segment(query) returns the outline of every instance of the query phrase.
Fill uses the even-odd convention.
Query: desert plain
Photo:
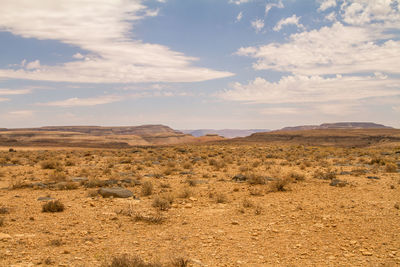
[[[312,144],[295,141],[266,142],[257,137],[256,140],[239,139],[196,143],[113,148],[42,146],[3,146],[0,152],[0,266],[396,266],[400,264],[400,143],[383,138],[378,142],[352,145],[348,143]]]

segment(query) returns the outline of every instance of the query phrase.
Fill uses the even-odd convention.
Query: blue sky
[[[277,129],[285,126],[343,121],[372,121],[400,128],[400,13],[398,0],[308,0],[304,1],[286,0],[70,0],[47,1],[2,0],[0,15],[0,127],[26,127],[52,125],[120,125],[165,124],[177,129],[212,128],[258,128]]]

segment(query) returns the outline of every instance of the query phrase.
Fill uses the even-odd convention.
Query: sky
[[[277,129],[287,126],[347,121],[374,122],[400,128],[400,4],[398,0],[150,0],[0,0],[0,128],[35,127],[53,125],[80,125],[125,126],[149,124],[164,124],[176,129],[224,128],[247,129]]]

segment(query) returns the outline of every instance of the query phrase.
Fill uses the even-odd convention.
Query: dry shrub
[[[160,224],[164,222],[165,220],[165,219],[161,214],[157,213],[158,214],[148,215],[146,216],[139,213],[135,213],[132,218],[134,222],[145,222],[151,224]]]
[[[215,170],[218,170],[222,168],[226,167],[226,166],[225,162],[221,160],[211,159],[209,161],[209,165],[213,166]]]
[[[305,179],[305,175],[302,173],[297,172],[293,171],[289,173],[288,176],[290,178],[296,181],[304,181]]]
[[[381,158],[375,158],[377,157],[373,158],[372,158],[369,164],[372,165],[376,164],[379,165],[385,165],[385,160]]]
[[[58,200],[54,200],[56,201],[49,201],[46,203],[42,205],[42,212],[61,212],[63,211],[65,207],[63,203],[62,203]]]
[[[189,264],[190,260],[188,259],[187,259],[180,257],[181,258],[177,258],[171,261],[171,267],[185,267],[189,266]]]
[[[171,185],[168,183],[161,183],[160,186],[162,188],[171,188]]]
[[[287,179],[283,178],[285,179],[280,179],[273,181],[270,183],[269,184],[269,191],[272,192],[283,192],[288,190],[288,188],[287,187],[290,181],[290,180],[286,178]]]
[[[88,197],[93,197],[91,198],[98,196],[99,194],[98,195],[98,190],[92,190],[94,189],[90,190],[89,190],[87,194]]]
[[[193,179],[190,178],[185,181],[190,185],[188,186],[191,186],[193,187],[197,185],[197,181]]]
[[[172,174],[173,173],[173,169],[169,167],[165,169],[164,168],[163,175],[166,175],[167,176]]]
[[[63,243],[61,239],[54,239],[50,241],[49,244],[51,246],[59,247],[59,246],[63,245]]]
[[[184,187],[180,193],[179,192],[178,197],[183,198],[188,198],[192,196],[193,194],[193,192],[189,189],[190,188]]]
[[[162,211],[166,211],[171,207],[171,203],[173,202],[173,198],[172,201],[166,198],[157,196],[153,201],[152,206],[156,208],[157,208]]]
[[[226,195],[222,193],[218,193],[216,194],[215,195],[215,199],[216,203],[227,203],[228,201],[228,199]]]
[[[103,267],[162,267],[162,265],[158,263],[147,263],[138,257],[131,257],[127,255],[124,255],[120,256],[114,256],[110,264],[103,264]]]
[[[253,187],[249,188],[249,191],[250,195],[255,196],[263,196],[264,194],[264,190],[262,188],[256,187]]]
[[[397,165],[394,163],[387,163],[385,167],[385,172],[392,173],[397,172]]]
[[[314,173],[313,177],[318,179],[327,180],[331,180],[336,178],[336,173],[332,171],[329,170],[325,171],[320,170],[316,170]]]
[[[144,196],[150,196],[153,192],[153,184],[149,181],[145,181],[142,185],[141,190],[141,194]]]
[[[45,160],[41,162],[40,165],[42,169],[48,169],[61,170],[59,171],[63,170],[63,164],[62,166],[61,162],[54,160]]]
[[[96,178],[92,179],[89,179],[91,180],[85,182],[84,185],[86,188],[90,188],[101,187],[105,185],[105,181],[100,180]]]
[[[57,188],[60,190],[74,190],[79,188],[79,184],[75,182],[64,182],[66,183],[61,183],[57,184]]]
[[[75,166],[76,165],[75,161],[69,160],[68,159],[65,163],[65,166]]]
[[[265,177],[260,175],[257,175],[253,173],[249,173],[245,175],[247,178],[247,182],[252,185],[254,185],[265,184],[266,182]]]
[[[250,200],[248,198],[245,198],[244,200],[243,198],[242,205],[245,209],[246,208],[250,208],[254,206],[254,203]]]
[[[123,255],[119,256],[115,256],[111,261],[111,263],[106,263],[101,266],[104,267],[163,267],[161,266],[168,267],[185,267],[189,266],[189,264],[190,260],[183,258],[177,258],[173,260],[170,261],[170,263],[164,265],[160,263],[156,262],[146,262],[141,259],[142,258],[137,257],[133,257],[126,255]]]
[[[65,181],[67,177],[65,173],[63,171],[59,171],[57,170],[55,171],[49,175],[49,180],[56,182],[58,182]]]
[[[0,214],[9,214],[9,209],[6,207],[0,207]]]
[[[20,189],[29,187],[29,186],[24,180],[22,177],[13,177],[9,182],[9,188],[14,189]]]

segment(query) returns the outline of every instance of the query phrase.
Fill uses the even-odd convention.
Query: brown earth
[[[400,266],[400,172],[400,146],[353,148],[255,144],[238,144],[194,145],[121,149],[29,149],[17,148],[17,152],[0,151],[0,266],[109,266],[113,258],[126,254],[150,262],[166,263],[177,257],[187,259],[192,266]],[[97,194],[98,187],[106,187],[118,185],[133,191],[135,198],[103,198]],[[54,213],[42,212],[42,205],[47,202],[37,200],[47,196],[60,200],[65,206],[65,211]],[[74,177],[86,177],[89,181],[73,182]],[[158,224],[148,222],[159,218],[164,219]],[[149,182],[154,188],[149,191]]]

